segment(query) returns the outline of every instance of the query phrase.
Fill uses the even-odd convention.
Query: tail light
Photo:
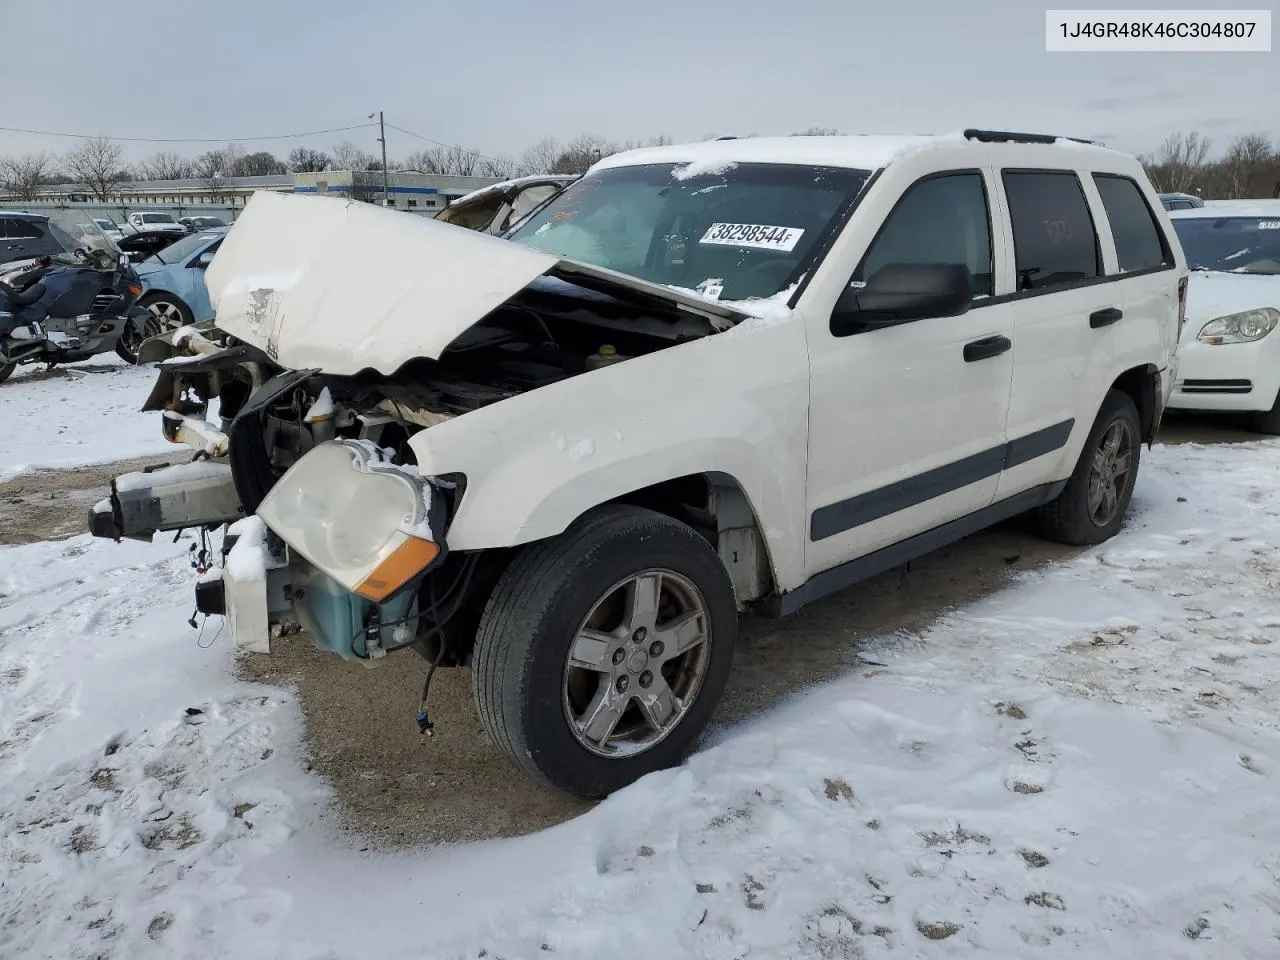
[[[1187,301],[1188,283],[1188,277],[1185,276],[1180,279],[1178,289],[1178,334],[1180,339],[1185,322]]]

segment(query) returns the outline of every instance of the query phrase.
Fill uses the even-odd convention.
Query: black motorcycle
[[[128,259],[88,216],[62,211],[50,218],[49,230],[63,248],[63,253],[5,264],[0,270],[0,382],[8,378],[19,364],[40,363],[48,366],[79,361],[114,349],[126,362],[135,363],[149,313],[135,304],[142,293],[141,282]]]

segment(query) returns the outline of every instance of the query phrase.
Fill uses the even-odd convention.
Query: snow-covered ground
[[[680,769],[648,777],[576,820],[524,839],[394,853],[361,850],[336,830],[324,788],[304,771],[299,710],[288,691],[238,682],[225,636],[190,629],[189,542],[118,545],[85,537],[0,549],[0,958],[378,960],[382,958],[973,957],[1275,958],[1280,955],[1280,736],[1275,679],[1280,673],[1280,441],[1223,447],[1160,447],[1147,455],[1129,528],[1113,542],[949,615],[921,634],[884,636],[860,652],[869,665],[727,731]]]
[[[19,368],[10,379],[0,384],[0,409],[4,416],[4,438],[0,446],[0,483],[38,469],[74,467],[174,451],[161,434],[159,414],[138,412],[157,377],[154,366],[132,367],[111,354],[44,373],[44,368],[36,365]]]

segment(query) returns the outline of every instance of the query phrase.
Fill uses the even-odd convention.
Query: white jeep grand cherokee
[[[207,272],[218,323],[151,342],[152,353],[189,353],[164,363],[147,408],[163,410],[165,434],[195,447],[201,462],[120,478],[89,520],[99,535],[148,537],[156,531],[229,524],[218,565],[197,584],[197,608],[227,616],[237,643],[252,651],[301,626],[321,647],[366,664],[411,647],[435,665],[470,665],[481,722],[514,762],[549,785],[595,797],[681,759],[710,719],[727,680],[741,611],[781,614],[1012,515],[1031,512],[1044,535],[1073,544],[1100,543],[1120,529],[1136,478],[1141,444],[1153,437],[1169,392],[1187,271],[1160,202],[1135,159],[1086,142],[976,130],[950,136],[745,139],[640,150],[608,158],[501,239],[341,199],[256,194]],[[216,396],[220,423],[203,419]]]

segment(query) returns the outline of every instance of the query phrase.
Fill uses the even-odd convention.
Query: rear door
[[[1015,288],[1006,298],[1016,307],[1014,340],[1016,344],[1008,428],[1010,438],[1018,438],[1017,456],[1010,456],[996,495],[998,500],[1069,476],[1085,436],[1091,430],[1102,392],[1097,382],[1109,374],[1109,363],[1098,364],[1095,354],[1107,335],[1108,319],[1125,308],[1119,285],[1107,280],[1108,267],[1097,225],[1102,213],[1090,204],[1090,194],[1097,200],[1094,186],[1073,169],[1003,169],[999,176],[1002,205],[1010,223],[1014,252]]]

